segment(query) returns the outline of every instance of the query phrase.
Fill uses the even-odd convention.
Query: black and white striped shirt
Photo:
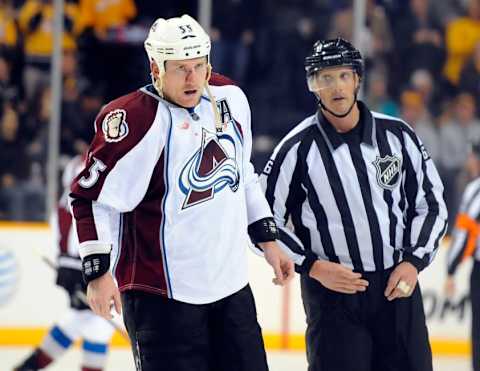
[[[431,262],[447,226],[447,213],[443,197],[443,186],[433,162],[412,129],[400,119],[370,111],[362,102],[358,102],[360,113],[360,132],[356,141],[336,131],[320,112],[307,118],[292,130],[277,146],[261,177],[267,198],[281,233],[281,238],[295,262],[297,271],[302,272],[308,271],[315,260],[320,259],[341,263],[359,272],[383,271],[403,260],[411,261],[420,271]]]
[[[459,265],[466,259],[473,255],[476,261],[480,261],[480,243],[479,239],[480,235],[480,178],[477,178],[468,184],[463,194],[453,233],[452,242],[448,254],[447,262],[448,264],[448,274],[453,275],[456,271]]]

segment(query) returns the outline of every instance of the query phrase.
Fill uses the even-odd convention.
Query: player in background
[[[79,293],[86,294],[86,285],[82,277],[81,266],[81,261],[78,250],[79,246],[77,237],[72,227],[72,217],[68,209],[67,201],[71,182],[84,166],[85,157],[78,155],[70,160],[66,166],[62,178],[64,192],[59,202],[56,216],[52,217],[51,225],[56,233],[56,242],[59,247],[57,284],[66,290],[70,299],[70,308],[50,330],[41,343],[14,371],[34,371],[44,369],[63,355],[77,339],[82,338],[82,354],[81,371],[103,371],[107,360],[108,345],[114,330],[113,326],[104,319],[93,313],[90,309],[79,297]]]
[[[459,211],[456,217],[456,221],[452,235],[452,239],[447,258],[447,278],[445,284],[445,292],[447,297],[451,298],[455,295],[456,289],[454,277],[459,265],[472,256],[474,260],[470,280],[470,297],[472,308],[471,332],[472,348],[472,365],[474,371],[480,371],[480,257],[480,243],[479,243],[480,231],[480,140],[471,142],[471,150],[467,162],[467,170],[469,175],[472,180],[466,187],[462,197]]]

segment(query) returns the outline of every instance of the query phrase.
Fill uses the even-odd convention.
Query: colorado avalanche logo
[[[201,147],[188,161],[183,168],[180,174],[179,185],[180,189],[186,196],[182,208],[183,209],[199,204],[214,198],[215,193],[222,191],[225,187],[229,186],[232,191],[236,192],[238,188],[240,179],[240,175],[237,163],[235,157],[235,143],[232,137],[225,134],[218,136],[202,128],[202,140]],[[233,153],[233,157],[228,155]]]
[[[391,156],[387,155],[384,157],[377,157],[373,163],[376,168],[376,173],[377,183],[383,188],[392,190],[398,183],[401,177],[400,175],[402,162],[401,159],[396,156]]]

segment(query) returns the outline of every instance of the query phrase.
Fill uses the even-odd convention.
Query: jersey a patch
[[[107,114],[104,119],[102,123],[102,129],[104,136],[106,142],[118,142],[124,139],[128,134],[129,130],[126,118],[127,115],[125,110],[121,109],[115,109]]]
[[[373,163],[376,168],[376,176],[377,182],[382,188],[391,190],[396,187],[400,180],[401,176],[401,172],[402,162],[400,158],[395,155],[391,156],[387,155],[384,157],[377,157]]]
[[[226,98],[222,98],[215,103],[217,103],[217,107],[220,115],[221,121],[224,125],[229,122],[233,120],[230,108]]]
[[[220,192],[227,186],[235,193],[238,188],[240,180],[240,174],[236,156],[235,141],[230,135],[224,134],[218,136],[202,128],[202,141],[201,146],[187,162],[184,166],[180,174],[179,183],[180,190],[186,196],[183,203],[182,210],[209,200],[214,198],[215,194]]]

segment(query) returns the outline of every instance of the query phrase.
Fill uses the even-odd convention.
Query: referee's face
[[[333,67],[321,70],[314,76],[317,93],[322,102],[328,109],[336,114],[341,115],[347,113],[354,101],[355,97],[355,92],[359,84],[359,80],[357,75],[351,67]]]

